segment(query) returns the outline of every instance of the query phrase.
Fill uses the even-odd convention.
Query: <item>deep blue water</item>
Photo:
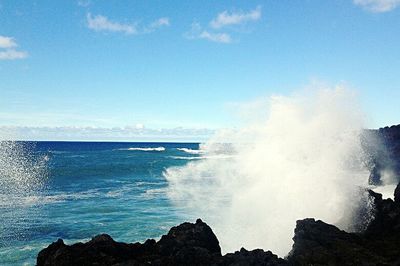
[[[9,167],[15,169],[6,176],[0,176],[4,184],[0,191],[0,265],[35,265],[37,252],[59,238],[63,238],[68,243],[87,240],[99,233],[109,233],[115,240],[133,242],[142,241],[148,238],[157,238],[167,232],[169,228],[189,218],[185,212],[172,205],[166,194],[167,182],[162,173],[169,167],[184,165],[189,161],[184,158],[199,156],[177,149],[182,148],[197,150],[200,144],[192,143],[122,143],[100,142],[45,142],[29,143],[25,142],[17,145],[27,147],[25,151],[17,156],[13,160],[25,160],[24,156],[29,155],[27,160],[41,160],[40,165],[35,177],[29,178],[30,172],[34,172],[35,163],[9,166],[4,163],[2,167]],[[17,177],[21,173],[16,167],[28,167],[23,172],[24,178]],[[9,156],[3,152],[0,156]],[[36,187],[35,182],[41,185]]]

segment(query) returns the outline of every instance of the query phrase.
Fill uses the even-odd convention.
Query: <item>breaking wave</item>
[[[310,217],[314,217],[336,225],[343,229],[352,228],[355,214],[360,202],[366,199],[364,187],[368,186],[368,172],[363,163],[363,153],[360,140],[364,117],[352,92],[342,87],[309,90],[306,95],[298,94],[290,97],[278,96],[269,97],[263,104],[250,105],[252,111],[246,114],[249,122],[244,121],[243,126],[235,130],[222,130],[216,133],[202,148],[207,156],[226,154],[220,161],[209,158],[189,161],[185,166],[168,168],[165,172],[165,176],[169,183],[168,195],[172,202],[192,215],[202,218],[209,223],[220,240],[224,253],[236,250],[243,246],[248,249],[259,248],[270,249],[282,256],[286,255],[291,249],[293,233],[296,220]]]
[[[177,150],[187,153],[192,154],[200,154],[204,153],[204,151],[200,149],[200,150],[191,149],[187,148],[177,148]]]
[[[141,151],[150,152],[154,151],[161,152],[166,150],[165,147],[159,146],[161,147],[134,147],[118,149],[119,150],[137,151]]]

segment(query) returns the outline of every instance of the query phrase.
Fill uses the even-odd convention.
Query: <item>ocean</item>
[[[168,183],[163,173],[172,166],[183,166],[193,159],[200,158],[198,143],[138,143],[88,142],[20,142],[2,144],[0,151],[0,265],[35,265],[37,253],[43,248],[61,237],[68,244],[80,241],[86,241],[97,234],[106,233],[118,241],[133,242],[142,241],[148,238],[157,238],[168,232],[169,228],[189,219],[196,219],[172,203],[166,194]]]

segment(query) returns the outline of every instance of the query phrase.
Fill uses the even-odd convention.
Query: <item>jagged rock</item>
[[[371,190],[368,190],[370,196],[373,200],[373,204],[375,209],[374,219],[372,220],[367,228],[365,233],[369,235],[380,235],[385,234],[393,230],[394,224],[396,222],[393,218],[396,214],[397,209],[392,199],[383,200],[382,195]]]
[[[288,265],[288,262],[274,254],[270,251],[265,252],[265,251],[261,249],[257,249],[250,251],[245,250],[247,249],[241,248],[240,251],[236,251],[235,253],[229,253],[225,255],[219,265],[222,266],[228,265],[233,266],[252,266],[261,265],[270,266],[279,265],[281,266]]]
[[[234,265],[241,266],[264,265],[272,266],[279,265],[400,265],[400,205],[396,196],[396,202],[390,199],[382,199],[382,195],[369,190],[369,194],[374,204],[374,219],[363,233],[348,233],[326,223],[310,218],[297,221],[295,232],[293,248],[286,260],[278,257],[271,252],[259,249],[248,251],[243,248],[239,251],[222,256],[218,240],[209,226],[199,219],[194,223],[185,223],[173,228],[157,242],[153,240],[148,240],[144,243],[129,244],[116,242],[109,236],[104,234],[95,237],[87,243],[79,243],[69,246],[60,239],[41,251],[37,257],[37,266],[63,265],[113,265],[117,266],[140,265],[207,265],[221,266]],[[394,195],[398,195],[400,186],[399,184]]]
[[[363,233],[348,233],[343,231],[332,225],[327,224],[321,221],[317,221],[311,218],[297,221],[295,232],[293,248],[288,257],[288,261],[293,265],[400,265],[400,206],[390,199],[382,199],[382,195],[369,189],[369,194],[374,204],[374,218]]]
[[[313,219],[305,219],[297,221],[295,232],[293,248],[288,258],[289,262],[295,265],[375,265],[386,262],[383,258],[372,253],[365,245],[364,240],[357,235],[344,232],[332,225],[327,224],[321,221],[316,221]]]
[[[37,265],[112,265],[129,259],[135,256],[142,255],[146,249],[140,244],[130,244],[115,242],[109,235],[103,234],[95,237],[90,241],[86,243],[77,243],[71,246],[65,245],[61,239],[59,240],[40,252],[37,259]]]
[[[215,235],[212,231],[210,227],[199,219],[198,219],[194,226],[190,223],[184,223],[176,227],[172,227],[167,235],[163,235],[160,240],[157,244],[158,249],[162,255],[173,255],[177,252],[184,248],[189,247],[195,247],[202,248],[208,250],[211,254],[221,255],[221,249],[219,245],[219,242]]]
[[[265,253],[263,250],[247,251],[243,249],[239,252],[222,256],[218,240],[208,225],[198,219],[195,224],[189,223],[185,223],[173,228],[157,242],[154,240],[148,240],[143,244],[138,243],[130,244],[116,242],[108,235],[104,234],[96,236],[90,241],[86,243],[78,243],[68,246],[60,239],[50,245],[46,248],[39,252],[37,259],[37,265],[42,266],[61,265],[59,266],[74,265],[92,265],[101,266],[112,265],[116,266],[167,265],[213,265],[217,266],[234,265],[267,265],[271,266],[278,265],[285,265],[285,261],[280,259],[269,251]]]
[[[394,194],[394,200],[398,205],[400,202],[400,183],[399,183],[396,188]]]
[[[365,130],[362,135],[361,139],[366,158],[365,162],[370,171],[369,183],[373,185],[382,185],[382,174],[386,172],[391,172],[394,176],[395,180],[400,181],[400,124],[395,126],[381,128],[378,130]]]

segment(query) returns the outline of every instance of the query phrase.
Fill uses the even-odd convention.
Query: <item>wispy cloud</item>
[[[225,33],[211,33],[207,31],[204,30],[197,36],[201,39],[206,39],[214,42],[227,43],[231,43],[232,41],[231,37],[229,34]]]
[[[109,20],[107,17],[101,15],[97,15],[93,16],[89,13],[87,15],[87,24],[88,28],[97,31],[122,32],[126,34],[136,34],[137,32],[136,26],[133,24],[121,23]]]
[[[208,23],[208,27],[202,28],[200,23],[196,22],[192,23],[190,31],[185,34],[185,37],[189,39],[202,39],[214,42],[228,44],[233,42],[233,39],[229,30],[233,30],[235,25],[236,26],[242,25],[251,22],[260,20],[262,15],[261,6],[257,6],[256,8],[247,12],[242,11],[234,12],[230,12],[226,10],[220,13],[213,19]]]
[[[214,33],[207,30],[202,29],[201,25],[198,23],[192,23],[191,28],[189,32],[185,34],[186,38],[191,39],[203,39],[208,40],[214,42],[223,43],[227,44],[232,42],[232,39],[229,33]]]
[[[170,26],[170,22],[169,18],[165,17],[163,17],[154,21],[147,26],[144,26],[142,30],[139,31],[142,33],[149,33],[154,31],[162,27]]]
[[[164,26],[169,26],[170,24],[169,18],[165,17],[161,17],[163,18],[160,18],[150,24],[150,27],[153,28],[158,28]]]
[[[380,13],[387,12],[391,11],[399,6],[400,6],[400,0],[353,0],[353,4],[360,6],[369,11],[376,13]]]
[[[24,51],[22,51],[16,50],[17,44],[14,38],[0,35],[0,60],[9,60],[22,59],[27,57],[28,53]]]
[[[2,36],[0,34],[0,48],[12,48],[17,46],[16,42],[15,42],[14,38],[10,37]]]
[[[78,0],[77,2],[78,6],[84,7],[88,7],[91,3],[91,1],[89,0]]]
[[[203,128],[184,128],[180,127],[174,128],[167,128],[155,129],[147,128],[140,124],[130,127],[115,127],[111,128],[97,127],[30,127],[8,126],[0,126],[0,140],[98,140],[133,141],[202,141],[208,139],[214,132],[214,130]]]
[[[215,18],[210,22],[210,26],[215,29],[219,29],[226,26],[235,25],[240,25],[250,21],[256,21],[260,19],[262,14],[261,11],[261,7],[259,6],[254,9],[248,12],[238,11],[240,12],[230,12],[226,10],[218,14],[216,18]]]
[[[166,17],[162,17],[152,22],[148,25],[141,26],[137,23],[123,23],[112,21],[105,16],[99,15],[92,16],[89,12],[87,15],[87,24],[88,28],[97,31],[121,32],[129,35],[132,34],[144,34],[152,32],[162,27],[169,26],[171,21]]]
[[[28,53],[23,51],[19,51],[12,49],[6,49],[8,50],[0,51],[0,60],[8,60],[23,59],[27,57],[28,55]]]

